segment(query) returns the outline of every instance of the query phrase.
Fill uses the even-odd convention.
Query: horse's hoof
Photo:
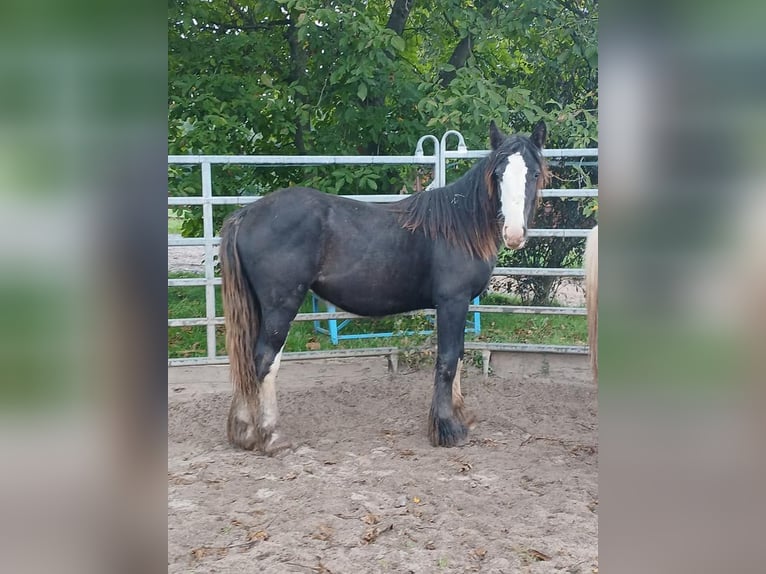
[[[256,432],[253,424],[234,417],[229,420],[228,427],[228,438],[231,445],[246,450],[253,450],[257,445],[258,441]]]
[[[287,439],[275,432],[265,441],[263,451],[267,456],[273,456],[280,452],[292,449],[293,447],[292,443]]]
[[[476,416],[472,412],[462,409],[456,409],[455,413],[458,419],[468,430],[472,430],[475,428],[477,420]]]
[[[446,439],[444,443],[438,446],[449,448],[457,448],[465,446],[468,442],[468,436],[467,431],[464,437],[450,437]]]
[[[468,428],[456,417],[448,418],[436,418],[431,420],[431,430],[429,438],[434,446],[451,447],[463,446],[467,443],[468,437]]]
[[[252,431],[230,432],[229,437],[229,441],[232,446],[245,450],[254,450],[257,445],[256,439],[252,437]]]
[[[447,435],[439,438],[439,442],[436,446],[448,448],[452,448],[465,446],[468,442],[468,434],[466,429],[465,435]]]
[[[245,450],[253,450],[259,445],[259,438],[256,428],[255,420],[253,416],[253,408],[248,404],[247,400],[238,395],[234,395],[232,401],[227,422],[227,434],[230,444],[238,448]]]

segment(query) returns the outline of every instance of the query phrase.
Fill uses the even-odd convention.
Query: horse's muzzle
[[[503,240],[507,248],[515,250],[522,249],[526,243],[526,232],[523,230],[514,230],[504,226],[503,231]]]

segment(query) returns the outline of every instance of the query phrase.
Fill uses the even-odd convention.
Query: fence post
[[[443,172],[444,159],[440,151],[440,146],[439,141],[434,135],[425,135],[420,138],[417,143],[415,153],[415,158],[424,157],[423,144],[425,140],[432,140],[434,147],[434,156],[435,158],[433,170],[433,180],[425,189],[430,189],[442,186],[441,181],[443,178],[442,174]]]
[[[207,358],[216,358],[216,327],[214,321],[216,317],[214,275],[214,257],[213,240],[214,236],[211,163],[207,161],[201,162],[202,182],[203,216],[203,231],[205,254],[205,287],[207,343]]]
[[[462,134],[455,130],[448,130],[443,135],[440,142],[440,161],[442,166],[440,175],[442,180],[438,183],[438,187],[442,187],[446,186],[446,153],[447,149],[446,148],[447,140],[450,135],[455,135],[458,139],[458,145],[457,152],[467,152],[467,148]]]

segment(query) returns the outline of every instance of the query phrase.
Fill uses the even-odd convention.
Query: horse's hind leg
[[[285,437],[278,427],[279,412],[277,400],[276,381],[281,362],[281,358],[285,341],[294,313],[289,318],[283,313],[269,315],[264,322],[263,337],[260,337],[256,349],[256,369],[262,381],[258,428],[263,452],[267,454],[273,454],[281,450],[290,448],[291,444]]]
[[[283,306],[273,310],[263,305],[260,327],[255,348],[255,366],[258,389],[257,400],[251,400],[235,393],[229,415],[229,435],[233,443],[245,448],[251,449],[256,447],[266,454],[270,455],[292,446],[278,427],[279,414],[277,400],[276,381],[284,346],[291,322],[296,314],[303,296],[299,297],[288,307]]]

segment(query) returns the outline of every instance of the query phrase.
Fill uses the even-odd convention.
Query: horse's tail
[[[219,253],[222,281],[222,293],[226,330],[226,345],[229,358],[232,383],[236,394],[246,399],[256,400],[259,389],[256,373],[254,351],[259,325],[258,303],[243,271],[236,244],[239,229],[244,213],[240,210],[226,220],[221,231],[221,241]]]
[[[591,367],[596,381],[598,381],[598,226],[595,226],[590,233],[586,241],[584,263],[586,278],[586,302],[588,321],[588,337],[590,352]]]

